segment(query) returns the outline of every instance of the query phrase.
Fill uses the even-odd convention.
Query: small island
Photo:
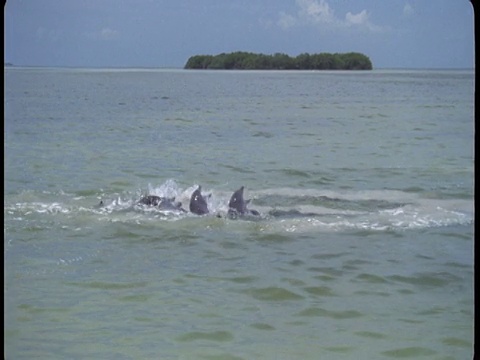
[[[303,53],[295,57],[282,53],[276,53],[273,55],[269,55],[238,51],[239,52],[223,53],[216,55],[197,55],[190,57],[184,67],[186,69],[214,69],[249,70],[372,70],[372,64],[369,58],[364,54],[355,52],[343,53],[323,53],[313,54]]]

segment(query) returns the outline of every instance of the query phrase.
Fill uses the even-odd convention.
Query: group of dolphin
[[[247,205],[251,200],[244,200],[244,186],[242,186],[233,193],[230,199],[229,204],[228,216],[231,218],[247,215],[252,215],[256,216],[260,215],[258,211],[249,209],[248,210]],[[162,210],[169,210],[173,211],[188,212],[182,208],[182,203],[175,201],[175,197],[170,198],[153,195],[148,195],[140,199],[139,203],[146,205],[157,207]],[[199,187],[191,194],[189,208],[190,212],[197,215],[204,215],[210,213],[206,199],[212,195],[203,196],[201,192],[201,186],[197,186]]]

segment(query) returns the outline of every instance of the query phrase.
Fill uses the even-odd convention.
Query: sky
[[[328,53],[361,52],[371,59],[374,68],[474,68],[474,12],[470,0],[70,0],[6,0],[4,8],[4,61],[21,66],[111,67],[155,67],[182,68],[190,56],[204,54],[214,55],[236,51],[246,51],[266,54],[283,53],[294,56],[304,53]]]

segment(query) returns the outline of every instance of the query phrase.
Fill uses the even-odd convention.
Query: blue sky
[[[183,67],[190,56],[200,54],[216,54],[224,52],[245,51],[269,54],[280,52],[295,56],[301,53],[340,52],[360,51],[370,57],[375,68],[472,68],[474,64],[474,18],[472,4],[467,0],[74,0],[7,0],[4,10],[4,61],[17,65],[40,66],[105,67]]]

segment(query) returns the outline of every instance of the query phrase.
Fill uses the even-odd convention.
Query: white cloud
[[[105,27],[101,29],[102,30],[91,32],[86,32],[85,31],[84,36],[90,39],[96,40],[107,41],[117,39],[120,33],[116,30],[106,27]]]
[[[296,19],[294,16],[281,12],[279,16],[279,19],[277,23],[281,28],[286,29],[287,29],[295,25],[296,23]]]
[[[277,23],[282,29],[287,29],[296,25],[307,24],[313,25],[325,30],[336,30],[354,27],[357,31],[360,30],[375,32],[382,31],[384,28],[371,22],[369,18],[369,13],[365,9],[355,14],[351,12],[347,12],[344,19],[340,18],[335,15],[334,11],[326,0],[296,0],[298,11],[296,15],[287,14],[282,11],[279,15],[279,19]]]
[[[331,23],[335,22],[335,17],[333,11],[330,7],[328,3],[324,0],[316,1],[318,0],[297,0],[296,3],[300,7],[299,14],[300,17],[304,17],[310,21],[317,23]]]
[[[366,29],[372,32],[382,31],[382,27],[376,25],[372,23],[369,19],[369,14],[365,9],[360,12],[356,14],[352,14],[351,12],[348,12],[345,17],[346,24],[349,26],[357,26],[357,27]]]
[[[404,7],[403,10],[403,15],[408,16],[412,15],[414,14],[414,10],[412,6],[407,2]]]
[[[364,10],[357,14],[353,14],[349,11],[346,15],[346,20],[347,24],[358,25],[364,25],[368,23],[368,13]]]
[[[105,40],[111,40],[117,38],[118,34],[119,34],[118,31],[108,28],[103,28],[100,32],[100,39]]]

